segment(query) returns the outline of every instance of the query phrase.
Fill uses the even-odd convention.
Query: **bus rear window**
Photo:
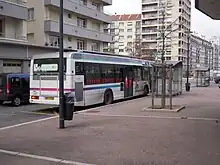
[[[34,60],[33,71],[35,73],[58,73],[59,71],[59,59],[57,58],[48,58],[46,59],[36,59]],[[66,72],[66,58],[64,58],[64,72]]]

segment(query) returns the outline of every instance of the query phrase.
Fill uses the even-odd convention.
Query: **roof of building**
[[[141,20],[141,14],[124,14],[122,15],[112,15],[112,20],[115,21],[130,21]]]

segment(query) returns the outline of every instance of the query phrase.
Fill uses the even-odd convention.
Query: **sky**
[[[201,36],[205,36],[206,39],[210,39],[210,38],[215,36],[220,37],[220,31],[217,29],[220,29],[220,21],[216,20],[213,20],[201,12],[196,9],[195,10],[194,3],[195,0],[191,0],[192,2],[192,20],[191,30],[197,32],[197,34]],[[114,13],[121,14],[126,14],[141,13],[141,0],[112,0],[113,2],[112,6],[109,6],[105,7],[105,12],[111,14],[116,14]]]

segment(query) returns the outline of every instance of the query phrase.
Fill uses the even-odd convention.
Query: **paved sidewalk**
[[[102,165],[200,165],[219,165],[220,161],[220,123],[217,122],[220,117],[220,106],[219,102],[220,96],[220,92],[218,88],[214,86],[209,88],[193,88],[191,92],[185,93],[181,96],[174,98],[174,103],[184,105],[187,107],[179,113],[172,113],[144,112],[143,108],[150,105],[151,101],[151,97],[148,97],[122,102],[108,106],[92,109],[87,112],[79,113],[74,116],[74,121],[66,123],[67,128],[63,130],[58,130],[58,120],[54,119],[13,128],[0,130],[0,156],[1,164],[8,165],[30,164],[34,165],[41,164],[49,165],[76,164],[84,163]],[[187,115],[188,119],[183,118]]]

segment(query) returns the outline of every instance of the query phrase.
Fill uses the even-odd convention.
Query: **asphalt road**
[[[6,105],[0,105],[0,128],[14,125],[26,122],[28,122],[36,120],[50,117],[56,114],[47,114],[34,112],[34,111],[42,109],[46,109],[51,107],[51,105],[41,105],[35,104],[23,105],[19,107],[14,107],[9,104],[4,104]]]

